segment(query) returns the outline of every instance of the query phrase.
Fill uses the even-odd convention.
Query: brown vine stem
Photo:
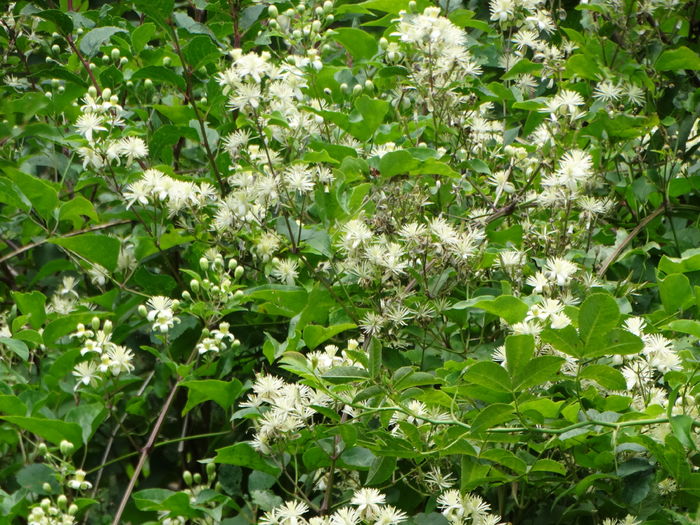
[[[141,450],[140,456],[129,483],[120,503],[117,511],[111,525],[119,525],[123,513],[145,463],[146,459],[153,448],[161,427],[173,401],[178,388],[181,384],[179,379],[173,386],[162,408],[145,446]]]
[[[609,268],[615,261],[634,238],[653,220],[666,211],[667,207],[667,203],[663,203],[649,215],[640,221],[638,225],[634,228],[617,248],[606,259],[598,272],[598,277],[603,277]]]
[[[108,223],[93,226],[80,230],[68,233],[54,238],[66,238],[80,235],[86,233],[107,229],[115,226],[132,223],[134,221],[130,219],[125,219],[108,222]],[[42,245],[49,241],[52,238],[47,238],[26,245],[16,249],[0,258],[0,264],[1,264],[25,252]]]

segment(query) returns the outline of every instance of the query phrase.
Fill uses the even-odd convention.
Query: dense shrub
[[[9,4],[0,21],[3,83],[0,87],[0,297],[0,512],[10,524],[112,523],[313,525],[621,524],[696,523],[700,491],[699,420],[700,230],[698,4],[682,0],[589,0],[579,4],[538,0],[345,1],[143,0],[115,2],[64,1]]]

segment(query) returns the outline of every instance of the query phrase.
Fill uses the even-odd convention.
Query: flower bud
[[[119,99],[117,95],[112,95],[109,99],[110,103],[114,105],[118,105],[119,103]]]
[[[78,35],[82,35],[84,33],[84,29],[81,27],[79,27],[76,31]]]
[[[234,270],[238,264],[237,260],[234,258],[233,258],[228,261],[228,269],[230,270]]]
[[[180,303],[181,302],[177,299],[173,299],[172,303],[172,307],[173,309],[177,309],[179,307]]]
[[[140,316],[141,315],[143,317],[147,317],[148,312],[146,306],[142,304],[140,305],[139,305],[137,310]]]
[[[190,292],[186,290],[184,290],[181,295],[184,301],[191,301],[192,299]]]
[[[58,496],[57,500],[57,504],[60,509],[65,510],[67,507],[68,502],[67,497],[63,494],[62,494]]]
[[[117,48],[113,48],[111,51],[111,58],[116,61],[117,60],[120,58],[120,50]]]
[[[384,37],[381,37],[379,40],[379,47],[383,50],[387,49],[387,48],[389,44],[388,40]]]
[[[199,291],[200,287],[200,283],[196,279],[192,279],[190,282],[190,288],[191,288],[193,292],[197,293]]]
[[[417,8],[417,3],[415,0],[411,0],[408,5],[408,9],[410,11],[408,12],[415,13]]]
[[[110,88],[105,88],[102,92],[102,99],[104,100],[108,100],[112,96],[112,92]]]
[[[276,6],[274,5],[270,5],[268,8],[268,16],[271,18],[276,18],[279,14],[279,12]]]
[[[51,85],[53,88],[57,88],[60,84],[60,82],[58,79],[54,78],[52,79],[51,80]]]
[[[42,442],[42,443],[39,444],[37,448],[37,453],[41,456],[43,456],[47,454],[48,453],[48,449],[46,444]]]
[[[359,95],[362,91],[362,87],[360,84],[356,84],[355,86],[354,84],[352,91],[353,95]]]
[[[330,12],[333,6],[333,2],[330,0],[326,0],[323,4],[323,9],[326,13]]]
[[[306,9],[306,6],[302,3],[301,3],[297,5],[296,10],[299,14],[304,13]]]
[[[97,66],[94,62],[90,62],[88,65],[91,70],[93,70],[97,68]]]
[[[120,62],[119,62],[121,66],[122,66],[128,63],[128,58],[126,57],[121,57]],[[128,82],[127,83],[128,85]]]
[[[296,40],[301,39],[302,35],[302,34],[301,30],[297,29],[292,32],[292,34],[293,38],[298,39]]]
[[[237,266],[234,271],[234,278],[236,279],[240,279],[244,273],[244,268],[241,266]]]
[[[104,64],[108,64],[110,61],[110,57],[106,55],[103,55],[101,58],[102,63]]]
[[[51,483],[45,482],[42,485],[42,491],[50,493],[52,490],[52,488],[50,484]]]
[[[214,489],[217,492],[222,492],[223,490],[223,486],[220,482],[216,482]]]
[[[105,334],[109,334],[112,332],[113,326],[112,322],[109,320],[105,320],[104,324],[103,325],[103,330]]]
[[[44,93],[44,94],[46,98],[51,98],[53,96],[52,92],[48,91]]]
[[[197,473],[195,474],[194,475],[194,482],[197,484],[201,484],[202,479],[201,474]]]
[[[191,472],[187,470],[186,469],[183,473],[183,479],[185,483],[187,486],[191,486],[193,481],[193,477]]]
[[[324,14],[323,9],[321,6],[319,6],[315,8],[314,12],[316,16],[320,17]]]
[[[364,88],[369,91],[371,91],[374,89],[374,85],[372,81],[369,79],[367,79],[364,84]]]
[[[67,511],[69,515],[73,516],[77,514],[79,510],[79,507],[74,503],[69,506],[68,511]]]
[[[93,330],[99,330],[100,326],[100,319],[96,316],[91,319],[91,326]]]
[[[94,86],[90,86],[87,91],[88,95],[89,95],[92,97],[96,97],[97,95],[97,91],[95,87]]]
[[[163,58],[163,66],[169,66],[171,63],[171,58],[168,56],[167,56]]]
[[[207,97],[201,97],[200,102],[202,105],[206,105],[208,102],[208,101]]]
[[[60,46],[56,44],[55,44],[51,46],[51,50],[52,54],[58,54],[60,51]]]
[[[150,78],[146,78],[144,81],[144,86],[149,89],[153,87],[153,83],[151,79]]]
[[[66,440],[62,440],[59,445],[59,448],[61,452],[64,456],[68,456],[71,455],[74,450],[74,445],[70,442]]]
[[[329,23],[333,23],[334,21],[334,15],[332,14],[328,14],[326,18],[326,21]]]
[[[40,505],[42,509],[46,512],[48,512],[51,505],[51,502],[49,498],[45,498],[41,500]]]
[[[311,27],[314,32],[319,32],[321,29],[321,22],[318,20],[314,20],[312,23]]]
[[[209,478],[212,478],[216,473],[216,464],[214,463],[207,463],[206,467],[206,471]]]
[[[237,298],[239,298],[244,295],[244,294],[243,290],[238,289],[234,294],[234,297]]]
[[[65,87],[61,85],[61,86],[58,87],[59,94],[60,93],[66,92],[65,91]]]
[[[209,262],[207,258],[205,257],[201,257],[199,260],[199,265],[201,270],[206,271],[209,269]]]

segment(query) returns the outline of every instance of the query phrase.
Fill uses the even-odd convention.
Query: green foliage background
[[[11,3],[1,15],[0,156],[0,519],[8,523],[389,524],[697,523],[700,492],[698,385],[700,322],[699,8],[696,0],[591,0],[586,2],[381,0],[308,2],[225,0],[60,1]],[[356,503],[361,488],[379,490],[388,509],[342,521],[339,511]],[[469,497],[484,499],[491,513],[473,511]],[[460,491],[454,509],[445,504],[448,490]]]

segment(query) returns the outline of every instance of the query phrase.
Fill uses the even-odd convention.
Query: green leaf
[[[354,470],[368,470],[371,466],[376,457],[369,449],[362,447],[353,447],[344,451],[340,457],[340,460],[345,466],[354,467]]]
[[[614,329],[602,338],[593,339],[591,346],[585,349],[584,356],[588,358],[615,355],[624,355],[637,354],[643,349],[644,345],[643,341],[637,336],[622,329]]]
[[[16,395],[0,395],[0,412],[12,416],[24,416],[27,412],[27,407]]]
[[[697,449],[693,435],[693,431],[694,419],[687,415],[675,415],[671,417],[670,422],[673,433],[681,444],[688,449],[693,450]]]
[[[222,381],[213,379],[185,381],[180,384],[188,389],[188,397],[186,405],[183,409],[182,415],[187,414],[191,409],[200,404],[207,401],[214,401],[225,410],[229,408],[239,396],[243,388],[242,382],[235,378],[230,381]]]
[[[419,161],[412,156],[411,153],[406,150],[398,150],[387,153],[380,158],[379,169],[382,177],[391,177],[395,175],[408,173],[419,165]]]
[[[352,323],[343,323],[326,327],[310,324],[303,328],[303,338],[305,343],[310,350],[314,350],[319,345],[338,334],[348,330],[356,328],[356,325]]]
[[[31,203],[33,207],[45,221],[53,216],[59,205],[58,194],[55,188],[47,182],[41,179],[14,169],[6,169],[7,172],[21,191]]]
[[[364,484],[367,486],[379,485],[391,478],[395,470],[396,470],[397,458],[393,456],[382,456],[378,457],[375,457],[370,465],[367,478]]]
[[[60,486],[57,480],[56,471],[44,463],[35,463],[23,467],[15,476],[20,487],[35,493],[42,495],[46,495],[61,490]],[[52,489],[47,492],[43,486],[48,483]]]
[[[588,348],[595,338],[601,338],[613,329],[617,324],[620,315],[618,306],[614,298],[609,295],[600,293],[596,293],[589,296],[582,304],[579,311],[579,331],[585,348]]]
[[[132,79],[150,79],[155,82],[170,84],[183,90],[185,89],[186,85],[184,77],[175,73],[174,71],[163,66],[146,66],[133,74]]]
[[[375,379],[379,377],[381,371],[382,363],[382,354],[383,350],[382,343],[376,338],[372,338],[368,348],[369,358],[369,369],[371,377]]]
[[[558,462],[554,460],[546,458],[537,460],[530,468],[529,471],[532,472],[551,472],[559,474],[565,476],[567,472],[565,466]]]
[[[83,234],[77,236],[49,239],[49,242],[60,246],[76,254],[90,262],[98,264],[111,272],[116,269],[120,250],[120,241],[116,238],[95,234]]]
[[[32,209],[31,201],[26,197],[15,183],[9,179],[5,178],[0,178],[0,203],[6,204],[23,211],[28,211]]]
[[[352,366],[338,366],[330,369],[329,371],[322,375],[322,378],[332,383],[337,384],[347,383],[359,380],[363,380],[369,378],[369,372],[363,368]]]
[[[506,337],[505,341],[506,363],[507,369],[512,377],[518,376],[533,357],[535,345],[534,336],[527,334],[521,335],[511,335]]]
[[[82,442],[82,430],[80,426],[76,424],[58,420],[34,417],[12,416],[0,416],[0,419],[4,420],[32,433],[48,441],[57,445],[63,440],[69,441],[77,448],[81,446]]]
[[[151,17],[160,25],[167,27],[168,20],[173,12],[174,6],[174,0],[134,0],[134,4],[135,8],[144,14]]]
[[[493,403],[480,411],[471,424],[471,432],[474,434],[478,434],[498,424],[503,423],[512,419],[514,410],[513,406],[509,404],[497,403]]]
[[[679,332],[692,335],[695,337],[700,338],[700,321],[691,320],[687,320],[677,320],[673,321],[667,325],[668,329]]]
[[[69,16],[59,10],[53,9],[37,12],[35,16],[54,23],[61,33],[66,34],[70,34],[73,30],[73,22]]]
[[[511,381],[506,370],[501,366],[493,362],[487,361],[480,361],[469,367],[464,376],[467,381],[484,387],[493,390],[501,392],[510,392],[513,390]]]
[[[183,55],[186,61],[194,71],[205,65],[214,62],[221,56],[221,52],[218,47],[214,44],[209,36],[203,35],[199,35],[192,38],[183,49]]]
[[[691,286],[690,281],[686,275],[681,273],[675,273],[669,275],[658,283],[659,288],[659,292],[664,309],[668,313],[674,313],[682,310],[694,303],[694,294]]]
[[[582,379],[587,379],[595,381],[601,386],[610,390],[618,390],[622,391],[626,390],[626,382],[624,377],[621,372],[607,365],[597,364],[587,365],[581,372],[579,377]]]
[[[12,296],[20,311],[24,314],[30,316],[29,321],[30,325],[36,329],[40,328],[46,320],[45,306],[46,300],[46,296],[40,292],[36,291],[26,293],[20,292],[12,292]]]
[[[214,462],[219,463],[235,465],[266,473],[276,477],[280,474],[280,469],[267,461],[249,444],[244,442],[240,442],[231,446],[218,449]]]
[[[389,112],[390,105],[387,101],[371,98],[366,95],[363,95],[355,100],[354,107],[363,118],[359,121],[355,122],[351,115],[350,122],[351,122],[350,131],[353,136],[359,140],[369,140],[382,122],[385,116]]]
[[[334,39],[342,45],[343,45],[356,61],[360,62],[369,60],[377,54],[378,50],[378,46],[377,42],[368,32],[355,28],[343,27],[334,30]]]
[[[565,360],[561,357],[549,355],[544,355],[531,360],[513,380],[513,385],[515,390],[521,390],[540,385],[547,382],[556,380],[556,376]]]
[[[666,50],[661,53],[654,65],[657,71],[695,70],[700,70],[700,56],[685,45],[673,50]]]
[[[529,306],[521,300],[513,296],[507,295],[502,295],[493,300],[479,301],[473,304],[473,308],[478,308],[502,318],[510,324],[521,322],[527,314]]]
[[[79,405],[72,407],[66,414],[65,418],[66,422],[75,423],[81,427],[82,431],[82,441],[87,444],[92,436],[97,430],[101,424],[105,419],[107,415],[107,411],[103,403],[83,403]]]
[[[139,26],[138,26],[132,31],[131,36],[132,47],[134,54],[139,54],[144,49],[146,45],[153,37],[156,31],[156,25],[150,22],[146,22]]]
[[[506,467],[512,470],[519,475],[525,474],[527,470],[527,465],[524,460],[518,457],[512,451],[501,448],[491,448],[493,449],[488,449],[482,452],[479,457]]]
[[[578,358],[582,356],[581,342],[575,329],[570,325],[562,329],[557,329],[545,328],[540,335],[542,341],[551,345],[556,349],[570,356]]]
[[[111,36],[119,32],[127,32],[125,29],[112,26],[103,26],[91,30],[82,37],[79,43],[79,47],[81,52],[89,57],[94,56],[99,50],[99,48],[110,40]]]
[[[0,337],[0,344],[4,345],[14,353],[22,359],[22,361],[27,362],[29,357],[29,351],[27,345],[22,341],[15,339],[4,337]]]
[[[525,58],[520,60],[502,76],[502,80],[508,80],[516,78],[518,75],[538,73],[543,69],[543,64],[539,63],[534,63],[527,59]]]
[[[78,195],[69,201],[62,204],[59,213],[59,220],[71,221],[74,229],[80,228],[85,222],[85,217],[94,221],[100,220],[92,203],[81,195]]]

